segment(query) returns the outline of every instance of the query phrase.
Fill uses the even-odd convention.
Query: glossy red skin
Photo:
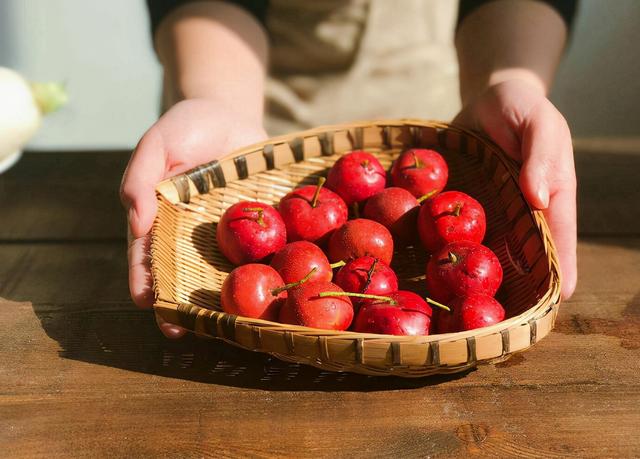
[[[393,254],[393,239],[391,233],[381,224],[371,220],[365,219],[355,219],[347,222],[341,227],[334,232],[329,240],[328,249],[329,260],[333,263],[341,260],[347,261],[365,256],[370,256],[378,259],[388,265],[390,264]]]
[[[488,248],[480,244],[468,241],[458,241],[448,244],[439,251],[433,254],[427,265],[426,274],[427,289],[431,298],[442,303],[446,304],[456,296],[467,296],[475,294],[485,294],[493,297],[500,286],[503,276],[502,268],[496,255]],[[448,253],[452,253],[458,258],[455,263],[449,262]]]
[[[315,208],[311,205],[317,186],[311,185],[294,190],[286,195],[279,203],[278,208],[286,227],[289,242],[305,240],[319,244],[324,244],[332,232],[344,224],[348,218],[348,210],[347,206],[340,196],[327,188],[322,188]]]
[[[394,186],[403,188],[409,191],[417,198],[432,192],[440,192],[446,185],[448,178],[448,167],[446,162],[442,156],[436,151],[431,149],[411,149],[402,153],[394,163],[391,169],[391,178]],[[422,164],[420,168],[415,167],[414,153]]]
[[[426,336],[430,331],[432,310],[423,298],[410,291],[398,291],[387,295],[397,301],[398,305],[393,305],[387,302],[376,302],[363,304],[360,308],[354,322],[353,330],[357,332],[399,335]]]
[[[326,186],[335,192],[343,199],[347,206],[363,201],[385,188],[386,182],[386,174],[384,169],[378,160],[372,155],[363,151],[358,150],[344,155],[337,161],[329,171],[327,178]]]
[[[484,238],[486,230],[486,219],[484,209],[480,203],[467,194],[457,191],[447,191],[425,201],[420,209],[418,219],[418,231],[423,247],[432,254],[450,242],[465,240],[481,243]],[[460,212],[458,216],[454,215],[454,211],[460,205]]]
[[[271,295],[272,290],[284,285],[284,281],[275,269],[267,265],[261,264],[247,264],[236,268],[226,277],[221,289],[221,304],[224,311],[230,314],[273,321],[277,320],[280,309],[287,297],[287,290],[276,296]]]
[[[300,287],[290,290],[288,298],[280,311],[279,320],[282,323],[306,326],[316,328],[335,330],[344,330],[348,329],[353,319],[354,313],[353,307],[349,297],[344,296],[338,297],[318,297],[319,292],[343,292],[340,287],[330,282],[317,281],[304,283]]]
[[[217,226],[216,235],[219,249],[228,260],[237,265],[256,262],[264,259],[283,247],[286,243],[286,229],[280,214],[272,207],[264,203],[243,201],[230,206],[222,216]],[[257,222],[258,212],[254,211],[243,211],[247,208],[263,208],[264,227]]]
[[[391,232],[398,244],[408,244],[413,242],[417,239],[416,234],[417,218],[420,205],[415,197],[408,191],[402,188],[396,187],[391,187],[385,189],[368,199],[364,207],[363,213],[363,217],[369,219],[379,222]]]
[[[324,252],[316,245],[307,241],[297,241],[285,245],[284,247],[274,254],[270,264],[281,276],[285,283],[289,283],[296,282],[302,279],[315,267],[316,271],[308,281],[318,280],[331,281],[333,275],[333,271]]]
[[[438,316],[437,327],[439,333],[446,333],[470,330],[485,327],[502,321],[505,317],[505,311],[501,304],[491,296],[480,294],[463,297],[458,297],[451,301],[449,305],[453,312],[440,311]]]
[[[367,256],[359,258],[350,261],[337,272],[334,281],[339,286],[345,291],[349,292],[373,294],[374,295],[386,295],[398,290],[398,280],[396,274],[388,265],[381,261],[377,262],[371,277],[369,285],[365,288],[370,270],[375,258]],[[350,300],[357,305],[369,300],[354,297]]]

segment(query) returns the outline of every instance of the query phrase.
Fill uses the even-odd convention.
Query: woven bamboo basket
[[[404,119],[353,123],[323,127],[274,138],[238,151],[161,183],[157,186],[158,214],[152,233],[152,269],[154,280],[156,314],[199,335],[216,338],[246,349],[268,353],[282,360],[312,365],[326,370],[355,372],[370,375],[392,375],[414,377],[463,371],[482,363],[498,362],[533,345],[548,334],[553,327],[560,299],[560,281],[557,255],[542,213],[530,209],[518,188],[518,166],[489,141],[474,133],[446,123]],[[481,202],[486,211],[488,228],[484,243],[496,253],[504,269],[504,280],[497,297],[508,311],[506,320],[490,327],[464,332],[416,337],[410,337],[329,331],[277,323],[225,314],[219,308],[219,294],[223,279],[234,267],[218,252],[214,228],[225,209],[241,200],[257,200],[275,205],[289,191],[299,186],[317,183],[318,176],[324,175],[340,155],[355,149],[363,149],[375,155],[386,169],[401,151],[412,147],[436,147],[449,164],[450,176],[447,188],[467,192]],[[401,286],[424,294],[424,271],[428,255],[419,247],[410,247],[396,252],[392,265],[401,280]]]

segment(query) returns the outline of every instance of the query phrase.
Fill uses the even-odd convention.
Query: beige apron
[[[271,0],[268,22],[271,38],[271,76],[267,84],[267,130],[273,135],[325,124],[366,119],[414,117],[449,120],[456,114],[460,106],[458,91],[457,64],[453,42],[453,33],[458,1],[453,0]]]

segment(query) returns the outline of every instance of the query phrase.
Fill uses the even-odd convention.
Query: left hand
[[[511,157],[522,163],[519,183],[524,196],[533,208],[543,210],[559,254],[562,277],[562,295],[565,300],[572,295],[576,287],[577,273],[576,241],[577,237],[576,212],[576,179],[571,136],[566,120],[547,98],[541,89],[527,82],[515,79],[502,82],[490,87],[465,106],[453,122],[486,134]]]

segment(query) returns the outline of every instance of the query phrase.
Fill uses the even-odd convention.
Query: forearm
[[[163,104],[166,109],[180,100],[194,98],[209,98],[242,110],[246,116],[262,119],[267,53],[267,38],[262,28],[250,14],[236,6],[219,2],[196,2],[187,4],[172,12],[162,21],[155,34],[155,46],[164,70]]]
[[[508,80],[517,79],[524,80],[543,93],[548,93],[567,39],[567,27],[559,14],[550,6],[540,2],[524,0],[496,0],[480,7],[463,20],[456,34],[456,45],[460,69],[460,90],[463,105],[466,105],[489,87]]]

